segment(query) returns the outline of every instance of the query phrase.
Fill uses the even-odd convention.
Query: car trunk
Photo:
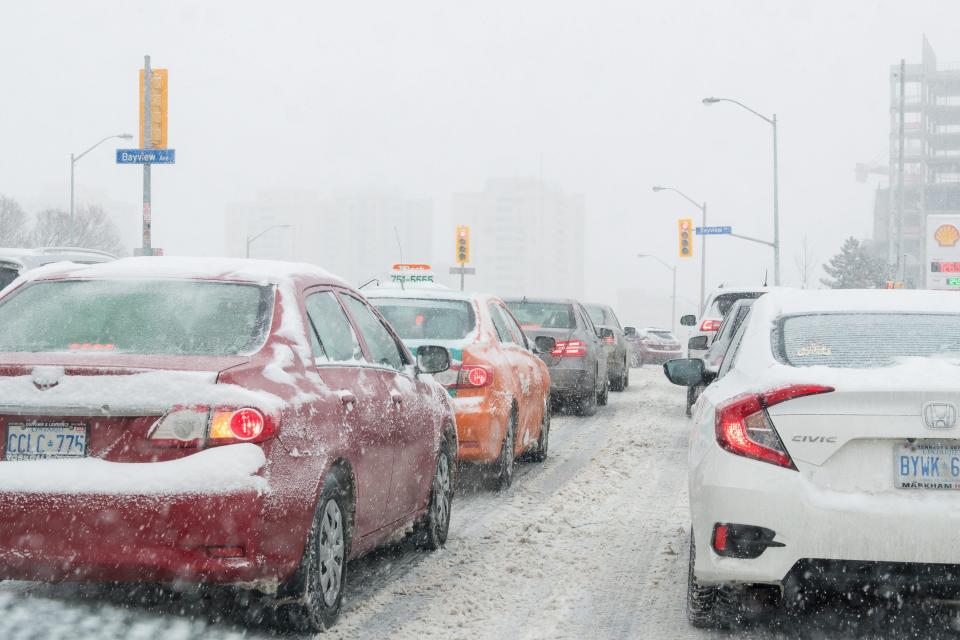
[[[0,433],[5,434],[0,450],[1,459],[37,459],[40,455],[48,457],[94,457],[117,462],[143,462],[175,459],[196,450],[188,448],[159,445],[148,438],[149,431],[160,416],[174,406],[201,406],[204,393],[213,397],[219,372],[247,361],[247,357],[223,357],[137,356],[117,354],[7,354],[0,369]]]
[[[877,493],[909,488],[960,488],[960,439],[955,427],[960,399],[960,390],[948,387],[941,390],[878,390],[845,386],[843,390],[794,399],[771,407],[768,412],[781,440],[801,473],[817,487],[834,491]],[[912,481],[946,486],[901,486]]]

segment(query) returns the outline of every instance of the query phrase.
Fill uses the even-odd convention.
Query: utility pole
[[[780,236],[779,211],[778,161],[778,135],[777,116],[774,112],[772,116],[773,142],[773,167],[774,229],[773,249],[774,251],[774,278],[776,287],[781,285]]]
[[[705,312],[704,308],[706,273],[706,233],[701,236],[701,255],[700,308],[699,312],[701,315]],[[707,204],[705,200],[701,206],[702,220],[702,226],[707,227]],[[674,267],[674,314],[676,306],[676,267]],[[672,323],[671,330],[675,330],[675,327]]]
[[[905,277],[905,270],[903,246],[904,189],[904,166],[905,130],[905,59],[901,59],[899,85],[899,102],[898,163],[898,190],[896,260],[896,282],[903,282]]]
[[[151,209],[151,163],[147,162],[143,164],[143,212],[142,235],[142,255],[147,256],[153,255],[151,237],[152,214]],[[145,55],[144,72],[144,80],[143,149],[152,149],[151,100],[151,92],[152,76],[149,55]]]

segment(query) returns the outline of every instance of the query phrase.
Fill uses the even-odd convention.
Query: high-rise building
[[[392,264],[400,262],[429,262],[432,257],[433,223],[432,205],[429,200],[408,198],[395,193],[378,191],[358,191],[323,197],[312,191],[298,190],[278,190],[259,194],[255,202],[228,206],[226,217],[226,246],[231,255],[242,256],[246,253],[247,241],[270,227],[284,225],[268,231],[249,244],[250,257],[286,260],[313,263],[331,271],[355,286],[374,278],[383,279],[390,271]]]
[[[878,190],[875,208],[874,239],[887,257],[892,270],[888,277],[896,277],[898,263],[902,262],[905,283],[913,288],[939,287],[935,274],[940,267],[938,260],[956,244],[955,233],[945,233],[940,229],[960,225],[960,65],[938,65],[935,53],[929,42],[924,37],[920,64],[905,64],[903,98],[901,102],[901,69],[899,64],[890,67],[890,134],[889,187]],[[901,103],[903,107],[903,190],[899,189]]]
[[[454,194],[449,229],[450,259],[453,259],[455,225],[468,225],[471,229],[471,266],[476,268],[477,276],[467,276],[467,289],[491,292],[501,296],[557,296],[581,298],[584,292],[584,198],[580,195],[569,195],[534,178],[501,178],[489,180],[481,192]]]

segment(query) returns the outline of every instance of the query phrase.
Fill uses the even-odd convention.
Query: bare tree
[[[811,249],[808,237],[804,235],[800,252],[793,258],[801,281],[801,288],[806,289],[809,285],[809,280],[811,273],[815,267],[816,258]]]
[[[26,214],[17,201],[4,195],[0,195],[0,246],[9,247],[19,247],[24,245],[28,242],[29,232]]]
[[[94,205],[76,207],[73,221],[67,212],[57,209],[46,209],[37,214],[31,236],[32,244],[36,246],[68,246],[102,250],[117,254],[123,252],[116,226],[100,206]]]

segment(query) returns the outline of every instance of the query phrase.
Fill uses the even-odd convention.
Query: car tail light
[[[727,544],[728,526],[724,524],[716,524],[713,533],[713,547],[715,551],[722,555],[727,551]]]
[[[477,365],[463,365],[460,370],[457,383],[457,388],[478,388],[488,386],[493,383],[493,371],[486,367]]]
[[[739,396],[719,405],[716,410],[715,426],[717,442],[722,448],[734,454],[795,470],[797,469],[782,442],[766,410],[770,407],[790,399],[835,391],[832,387],[813,385],[792,385],[771,390],[763,393]]]
[[[177,406],[170,410],[154,423],[147,435],[153,444],[161,446],[186,447],[194,447],[201,444],[206,435],[209,418],[209,408],[205,406],[195,406],[191,407]]]
[[[702,332],[714,332],[718,330],[721,326],[722,320],[714,319],[706,319],[701,323],[700,330]]]
[[[584,357],[587,353],[586,345],[583,341],[574,339],[575,340],[557,341],[554,349],[551,351],[551,355],[558,357]]]
[[[612,336],[605,336],[603,339],[603,343],[606,344],[614,344],[616,339]]]
[[[211,411],[209,407],[197,406],[195,407],[175,407],[158,420],[151,429],[148,436],[152,443],[159,446],[196,447],[203,445],[216,445],[240,442],[261,442],[272,436],[276,428],[270,418],[257,409],[247,407],[238,409],[220,408]]]
[[[273,433],[273,425],[259,410],[251,408],[242,408],[237,410],[225,409],[219,409],[212,413],[210,431],[210,444],[225,444],[233,442],[258,442],[269,438]]]

